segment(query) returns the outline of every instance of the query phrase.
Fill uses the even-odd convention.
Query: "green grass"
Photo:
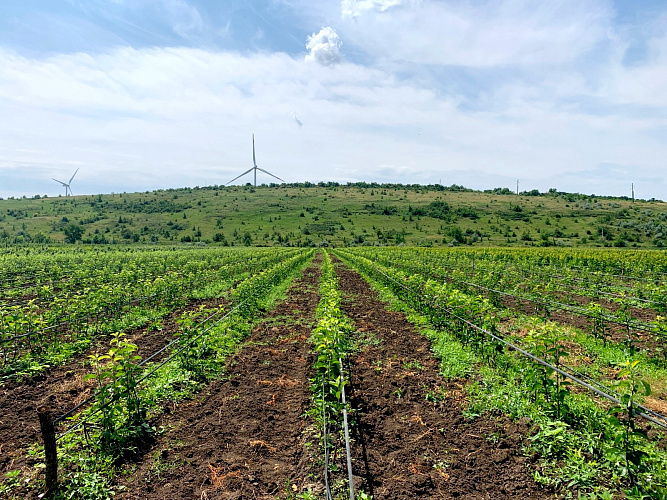
[[[387,244],[429,245],[472,244],[478,246],[528,246],[535,245],[660,247],[667,243],[667,210],[661,201],[636,201],[559,193],[537,196],[524,196],[444,189],[437,186],[400,186],[382,187],[306,185],[260,186],[256,188],[245,186],[172,189],[149,192],[62,197],[0,200],[0,242],[11,244],[26,242],[64,242],[66,228],[73,226],[81,230],[82,241],[116,243],[179,244],[183,242],[200,242],[244,246],[312,246],[326,242],[337,246],[380,243]],[[449,209],[442,211],[442,205],[429,205],[435,202],[447,203]]]

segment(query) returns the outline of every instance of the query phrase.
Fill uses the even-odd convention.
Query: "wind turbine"
[[[52,178],[55,181],[59,183],[66,188],[66,192],[65,196],[68,196],[68,193],[73,196],[73,194],[70,186],[72,181],[79,169],[78,167],[77,169],[70,179],[68,183]]]
[[[231,180],[226,185],[230,184],[239,178],[253,171],[254,171],[254,186],[257,187],[257,170],[259,170],[281,181],[281,182],[285,182],[285,181],[276,176],[269,172],[261,168],[256,165],[255,153],[254,134],[253,135],[253,167]]]

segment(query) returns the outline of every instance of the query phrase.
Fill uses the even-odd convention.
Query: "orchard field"
[[[19,247],[0,255],[0,454],[0,498],[125,499],[368,498],[573,499],[667,499],[667,257],[657,251],[596,249],[363,247],[320,250],[305,248],[123,248],[63,246],[44,251]],[[54,430],[58,460],[52,460],[48,428]]]

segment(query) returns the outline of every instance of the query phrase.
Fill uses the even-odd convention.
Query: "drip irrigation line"
[[[341,357],[338,358],[341,372],[340,371],[341,394],[343,409],[343,417],[346,452],[350,496],[350,500],[355,500],[354,490],[354,486],[352,469],[350,440],[347,416],[345,392],[343,375],[344,371]]]
[[[10,343],[17,340],[42,333],[47,333],[54,329],[70,324],[77,321],[89,320],[94,316],[103,314],[115,307],[121,309],[141,301],[147,300],[163,294],[167,294],[170,290],[163,290],[163,291],[129,301],[120,305],[110,305],[105,307],[99,311],[82,317],[64,321],[40,330],[36,330],[28,332],[9,338],[0,338],[0,345]],[[213,279],[215,274],[220,271],[221,268],[226,266],[235,267],[236,264],[227,264],[218,268],[211,275],[196,279],[178,287],[181,288],[192,287],[208,279]],[[228,274],[230,276],[238,270],[233,268]],[[250,271],[246,262],[246,273]],[[272,259],[268,259],[268,263],[272,263]],[[178,274],[179,278],[184,274]]]
[[[576,290],[591,291],[598,294],[607,295],[618,298],[622,298],[635,301],[642,302],[649,304],[661,305],[661,303],[657,301],[645,299],[641,299],[633,296],[624,296],[600,290],[589,290],[585,288],[575,287]],[[486,288],[485,287],[454,278],[450,274],[449,279],[461,283],[465,283],[482,288]],[[407,267],[411,268],[421,275],[424,271],[422,269],[411,266],[400,265],[405,268]],[[565,308],[572,308],[572,310],[577,310],[575,307],[568,304],[563,304],[559,302],[555,302],[553,303],[558,304]],[[458,269],[453,266],[444,264],[441,266],[451,271]],[[500,271],[482,269],[482,271],[488,272],[499,275]],[[492,290],[494,291],[515,297],[517,296],[506,292],[502,292],[498,290]],[[532,302],[541,303],[533,299],[524,299]],[[394,265],[391,261],[384,260],[384,262],[389,264]],[[546,273],[542,273],[550,277],[555,277]],[[613,320],[609,320],[607,321],[616,322]],[[652,330],[644,330],[648,332]],[[637,329],[642,329],[639,326]],[[624,326],[624,324],[618,323]]]
[[[77,410],[86,405],[96,398],[99,393],[98,391],[91,396],[52,421],[56,424],[64,420]],[[176,343],[178,343],[181,339],[176,338],[140,362],[135,366],[140,367],[147,363],[152,359],[157,356]],[[218,311],[200,322],[199,325],[203,325],[213,317],[220,313],[220,311]]]
[[[549,308],[553,305],[557,306],[556,308],[576,314],[591,319],[597,319],[585,311],[579,308],[566,304],[560,302],[554,301],[548,303],[543,301],[520,296],[463,280],[453,278],[449,278],[454,282],[474,287],[494,293],[500,294],[518,300],[523,300]],[[654,334],[659,333],[645,324],[634,322],[626,324],[618,320],[605,315],[600,317],[606,322],[616,324],[620,326]]]
[[[582,309],[555,301],[548,302],[524,297],[472,283],[462,280],[458,280],[452,279],[452,281],[466,285],[475,287],[480,289],[514,298],[516,300],[523,300],[544,306],[548,308],[553,305],[558,309],[574,313],[591,319],[595,319],[595,317],[589,314]],[[605,315],[600,317],[609,323],[613,323],[624,327],[646,332],[651,333],[657,333],[652,328],[640,323],[634,322],[626,324],[619,321],[608,316]]]
[[[580,378],[548,362],[517,346],[503,338],[481,327],[466,319],[459,316],[449,309],[440,307],[438,308],[467,325],[479,331],[504,344],[515,351],[539,364],[555,371],[600,396],[617,404],[622,406],[623,404],[619,399],[607,391],[599,389],[584,381]],[[647,420],[663,428],[667,429],[667,416],[662,415],[651,410],[639,404],[633,402],[633,406],[641,410],[636,413]],[[382,271],[376,268],[375,271],[403,288],[417,297],[423,297],[423,295],[418,293]]]
[[[100,316],[115,308],[119,310],[131,305],[154,298],[158,296],[167,294],[171,291],[168,289],[146,296],[137,298],[119,305],[109,305],[96,312],[81,317],[68,320],[52,325],[40,330],[35,330],[28,332],[9,338],[0,339],[0,345],[5,344],[28,337],[39,334],[47,333],[53,330],[70,324],[79,321],[85,321],[89,320],[95,316]],[[214,276],[206,276],[182,285],[178,288],[190,288]],[[174,287],[178,284],[175,282]]]
[[[603,390],[616,397],[620,399],[620,396],[618,392],[598,381],[589,376],[570,367],[565,365],[560,365],[563,369],[588,382],[599,387]],[[663,416],[663,415],[652,410],[651,409],[639,404],[634,404],[639,408],[643,410],[646,413],[658,419],[664,421],[667,425],[667,416]]]
[[[545,276],[558,279],[567,278],[563,275],[556,275],[546,272],[536,271],[529,268],[528,270],[520,266],[514,265],[513,269],[517,271],[523,278],[529,277],[531,274],[539,276]],[[495,274],[507,273],[507,269],[502,270],[504,271],[495,270],[482,267],[480,270],[483,272],[489,272]],[[609,292],[605,292],[601,290],[597,290],[593,288],[589,289],[580,286],[579,290],[590,291],[600,294],[605,294],[614,295]],[[592,285],[603,285],[611,288],[615,285],[609,283],[593,282]],[[581,282],[586,282],[586,280],[582,278],[572,277],[568,277],[568,279]],[[453,270],[458,268],[452,265],[443,265],[443,267]],[[628,297],[638,301],[657,302],[652,301],[648,301],[645,299],[640,299],[636,297]],[[620,287],[623,290],[633,290],[632,288]],[[474,265],[470,267],[475,272],[475,267]]]
[[[220,318],[186,343],[150,371],[138,379],[135,384],[135,387],[151,376],[175,357],[210,330],[228,317],[246,302],[250,300],[252,296],[245,299],[227,312],[224,316]],[[86,404],[90,403],[98,395],[96,393],[61,416],[54,420],[54,424],[58,423]],[[78,428],[86,421],[82,420],[59,435],[56,439],[57,441]],[[117,394],[108,402],[96,409],[96,411],[92,414],[96,414],[106,408],[121,395]]]
[[[39,334],[47,333],[53,330],[73,323],[79,321],[85,321],[97,316],[103,315],[110,310],[114,308],[121,309],[139,302],[144,301],[165,293],[167,292],[165,291],[137,298],[119,305],[109,305],[96,312],[81,317],[68,320],[52,325],[40,330],[35,330],[28,332],[9,338],[0,339],[0,344],[7,344],[21,339]]]
[[[664,281],[664,279],[654,280],[646,278],[631,275],[617,274],[609,273],[602,271],[592,271],[592,273],[598,273],[603,276],[618,278],[624,279],[635,280],[642,282],[657,282]],[[584,266],[564,266],[562,269],[568,270],[571,269],[585,269]],[[662,272],[658,271],[651,271],[655,274],[667,277],[667,273]],[[586,271],[590,274],[591,274],[591,271]],[[595,274],[592,275],[595,276]]]
[[[325,456],[324,473],[326,500],[333,500],[332,494],[330,489],[328,473],[329,471],[329,460],[328,437],[326,418],[325,385],[325,379],[323,376],[322,383],[322,404],[323,426],[323,437]]]
[[[79,298],[86,295],[81,289],[81,286],[85,287],[86,285],[93,284],[100,285],[98,279],[107,275],[107,273],[100,273],[92,277],[88,276],[84,279],[69,282],[78,287],[71,296],[66,298],[69,299]],[[8,307],[25,304],[33,300],[40,304],[49,302],[61,295],[58,293],[57,294],[44,297],[36,297],[32,299],[17,300],[9,303],[0,303],[0,307]],[[136,277],[130,277],[130,279],[120,282],[111,282],[104,283],[105,286],[114,285],[124,287],[136,280]],[[167,271],[162,271],[162,275],[158,272],[145,276],[154,279],[163,278],[166,272],[173,272],[174,268],[171,268]],[[89,292],[99,291],[102,287],[94,288],[90,287]],[[59,283],[66,280],[64,277],[63,280],[50,282],[45,284]],[[40,283],[33,286],[44,286]],[[180,272],[179,277],[184,275]],[[62,289],[58,292],[63,292]]]
[[[135,388],[142,382],[151,376],[175,357],[197,340],[217,325],[227,318],[234,312],[251,299],[255,298],[255,294],[249,294],[247,297],[237,304],[219,319],[192,338],[154,368],[149,372],[138,379],[135,384]],[[54,424],[60,422],[75,411],[91,401],[96,397],[98,393],[96,393],[80,403],[74,408],[54,420]],[[86,421],[82,420],[59,435],[56,439],[56,442],[70,433],[82,426]],[[115,394],[112,399],[95,410],[94,414],[98,413],[108,406],[118,398],[121,394]],[[203,324],[222,312],[218,311],[199,324]],[[176,339],[168,345],[172,345],[181,339]],[[149,360],[147,359],[137,366],[141,366]],[[163,352],[167,346],[158,351]],[[155,352],[151,358],[158,354]]]

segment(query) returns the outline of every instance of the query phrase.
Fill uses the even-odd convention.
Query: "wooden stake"
[[[57,489],[58,477],[58,470],[56,438],[55,429],[49,407],[39,407],[38,414],[42,436],[44,443],[45,459],[46,469],[45,467],[46,481],[46,494],[48,495]]]

